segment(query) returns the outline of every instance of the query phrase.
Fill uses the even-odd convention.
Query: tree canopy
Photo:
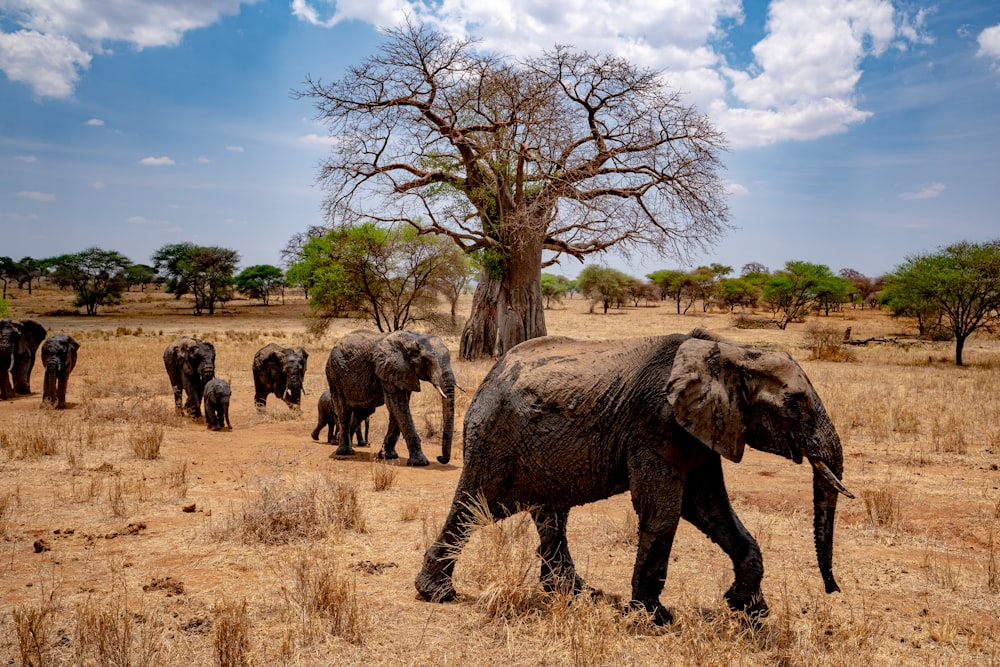
[[[412,225],[416,230],[446,235],[464,251],[479,254],[483,268],[460,345],[463,358],[498,355],[519,342],[546,333],[539,274],[544,267],[566,256],[578,259],[614,247],[627,251],[640,247],[676,257],[707,246],[723,234],[728,216],[718,154],[725,148],[724,136],[665,84],[661,75],[613,56],[593,55],[558,46],[538,57],[512,60],[475,50],[473,42],[456,40],[432,28],[411,23],[389,30],[379,50],[332,84],[310,78],[300,95],[311,99],[336,140],[318,178],[327,191],[326,214],[332,224],[350,226],[364,220]]]
[[[352,227],[333,229],[312,237],[301,245],[298,258],[288,269],[288,281],[306,286],[314,310],[323,322],[332,317],[356,314],[371,318],[379,331],[395,331],[415,322],[432,318],[439,292],[448,294],[458,281],[457,276],[468,276],[467,260],[449,239],[434,235],[421,235],[412,227],[383,227],[370,222]]]
[[[268,306],[271,293],[285,285],[284,272],[272,265],[253,265],[242,270],[235,278],[235,284],[239,290],[251,299],[260,299],[264,306]]]
[[[229,301],[232,297],[233,274],[240,259],[237,251],[225,248],[197,246],[190,243],[180,243],[163,246],[153,254],[152,259],[157,270],[168,276],[167,291],[175,294],[176,299],[188,293],[194,297],[194,314],[200,315],[207,311],[208,315],[213,315],[217,305]]]
[[[909,257],[888,276],[885,300],[896,313],[914,315],[929,311],[936,312],[942,316],[955,339],[955,365],[963,365],[963,349],[968,336],[980,328],[988,328],[1000,322],[1000,240],[989,243],[960,242],[943,248],[936,252]]]
[[[121,253],[92,247],[78,253],[61,256],[53,259],[54,270],[52,276],[57,285],[71,288],[77,293],[73,305],[79,307],[84,307],[87,315],[96,315],[98,305],[113,305],[121,302],[121,294],[125,284],[121,276],[122,272],[131,265],[131,261]]]

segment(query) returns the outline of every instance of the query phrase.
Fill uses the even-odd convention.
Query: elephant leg
[[[383,445],[381,451],[377,453],[377,458],[381,459],[390,460],[399,458],[396,448],[397,441],[400,435],[400,429],[391,411],[388,420],[387,431],[383,441]]]
[[[67,375],[63,375],[58,378],[57,385],[57,409],[66,409],[66,395],[68,380]]]
[[[254,404],[257,411],[262,412],[266,406],[266,400],[268,392],[261,379],[256,372],[253,374],[254,384]]]
[[[367,425],[369,421],[369,417],[361,418],[357,415],[353,416],[351,424],[351,428],[358,447],[367,447],[369,443],[361,435],[361,425],[363,424]]]
[[[720,457],[716,455],[708,458],[705,463],[689,473],[682,504],[682,516],[722,548],[732,561],[736,579],[725,595],[728,604],[734,610],[744,612],[752,618],[762,618],[768,614],[768,608],[760,589],[763,573],[763,562],[758,544],[746,529],[732,509],[725,486]]]
[[[475,518],[473,508],[480,501],[473,501],[460,480],[453,503],[438,538],[425,553],[422,567],[415,580],[415,585],[421,597],[430,602],[449,602],[457,597],[452,578],[457,558],[467,542],[475,525]],[[494,501],[487,501],[487,509],[494,520],[498,521],[510,516],[511,512],[506,506]],[[477,497],[481,498],[485,497],[485,492],[481,490]]]
[[[541,560],[541,571],[540,580],[546,592],[553,592],[557,590],[567,590],[576,594],[584,590],[586,584],[577,574],[569,551],[566,532],[569,508],[554,508],[543,506],[532,508],[531,514],[540,538],[538,553]]]
[[[391,449],[395,454],[395,444],[399,433],[401,433],[406,443],[408,451],[407,466],[426,466],[430,463],[422,451],[420,438],[416,430],[409,407],[410,391],[385,389],[385,403],[390,415],[390,425],[395,421],[397,436],[392,438]],[[387,433],[383,448],[386,458],[389,458],[389,433]]]
[[[643,449],[630,455],[630,488],[633,506],[638,516],[638,544],[632,580],[632,599],[634,605],[639,605],[652,615],[653,621],[660,626],[673,621],[672,613],[658,600],[665,584],[670,553],[680,518],[684,480],[683,474],[654,452]]]

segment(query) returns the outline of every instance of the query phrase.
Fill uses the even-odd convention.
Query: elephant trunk
[[[207,382],[215,377],[215,372],[214,363],[206,362],[199,368],[199,375],[202,381]]]
[[[57,356],[53,355],[46,360],[43,382],[43,401],[49,402],[53,404],[57,403],[57,383],[61,368],[60,362]]]
[[[843,471],[843,456],[840,440],[828,416],[823,412],[820,416],[820,422],[809,451],[806,453],[814,469],[813,485],[814,497],[814,538],[819,568],[825,585],[826,593],[832,593],[840,589],[834,577],[832,566],[834,523],[838,496],[842,493],[853,499],[853,495],[840,481]]]
[[[454,416],[456,383],[453,373],[447,371],[441,374],[440,385],[437,381],[435,384],[442,396],[442,454],[436,458],[440,463],[445,464],[449,463],[451,454],[454,431]]]

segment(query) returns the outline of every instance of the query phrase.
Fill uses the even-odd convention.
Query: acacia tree
[[[962,366],[964,345],[970,334],[981,328],[988,329],[1000,322],[1000,241],[984,244],[961,242],[945,247],[937,252],[909,257],[888,277],[887,298],[890,304],[905,304],[913,311],[919,312],[921,308],[929,308],[942,314],[955,338],[955,364]]]
[[[175,299],[190,293],[194,298],[194,315],[202,315],[207,309],[208,315],[213,315],[217,304],[225,303],[232,298],[233,275],[240,258],[237,251],[216,246],[212,247],[198,246],[187,242],[163,246],[153,254],[152,260],[156,269],[168,277],[167,292],[175,294]]]
[[[54,265],[53,280],[61,287],[70,287],[77,293],[73,305],[84,307],[87,315],[96,315],[98,306],[120,304],[122,289],[126,285],[120,274],[133,263],[121,253],[93,247],[81,252],[58,257]]]
[[[336,140],[318,178],[327,190],[326,213],[330,223],[350,225],[362,219],[411,224],[420,231],[447,235],[466,252],[478,253],[483,267],[461,340],[462,358],[499,355],[517,343],[546,333],[540,271],[566,255],[579,259],[614,246],[626,251],[642,247],[678,257],[705,247],[723,233],[728,215],[719,169],[718,153],[725,148],[724,136],[666,85],[658,72],[637,68],[621,58],[577,52],[560,45],[538,57],[512,60],[476,51],[472,42],[455,40],[430,27],[408,24],[388,31],[380,50],[331,85],[309,78],[299,96],[311,98]]]
[[[269,306],[270,293],[284,286],[284,273],[277,266],[266,265],[253,265],[242,270],[235,278],[235,283],[238,289],[251,299],[259,299],[264,306]]]

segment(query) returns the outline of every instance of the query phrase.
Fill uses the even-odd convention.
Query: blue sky
[[[235,248],[245,265],[280,262],[280,250],[292,235],[322,221],[316,169],[329,144],[308,100],[290,94],[310,75],[331,81],[375,50],[380,40],[376,26],[395,24],[408,14],[455,34],[477,38],[490,49],[521,57],[560,43],[595,52],[612,52],[659,70],[727,134],[732,148],[723,157],[733,229],[711,252],[693,257],[693,264],[720,262],[738,269],[751,260],[776,269],[792,258],[876,275],[889,271],[907,256],[956,241],[1000,239],[1000,4],[990,0],[929,3],[880,0],[622,0],[604,3],[594,0],[379,0],[0,0],[0,255],[44,257],[96,246],[121,252],[142,263],[161,245],[184,241]],[[637,275],[679,265],[673,257],[591,257]],[[570,259],[550,271],[574,277],[582,265]]]

